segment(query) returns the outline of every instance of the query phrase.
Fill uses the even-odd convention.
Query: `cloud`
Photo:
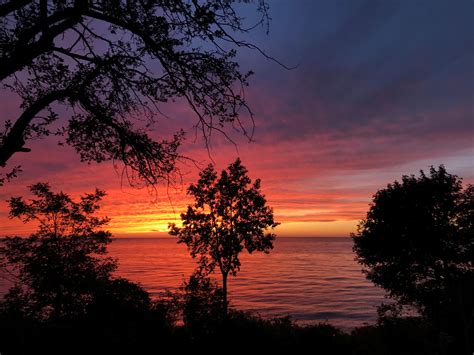
[[[473,1],[458,1],[455,5],[442,1],[389,2],[307,1],[273,2],[271,15],[273,19],[269,36],[259,32],[251,39],[275,57],[297,68],[288,71],[254,52],[247,51],[238,59],[244,69],[254,69],[257,74],[252,77],[246,96],[255,114],[256,131],[253,144],[227,126],[231,136],[238,143],[236,147],[219,134],[213,135],[208,153],[199,132],[195,140],[196,117],[182,101],[163,105],[162,110],[169,118],[160,118],[152,135],[157,139],[167,138],[182,127],[189,133],[181,152],[194,159],[202,168],[212,160],[220,171],[240,155],[252,178],[261,177],[263,190],[281,225],[278,230],[289,235],[347,235],[365,214],[373,193],[404,174],[411,174],[443,163],[452,172],[464,177],[466,182],[474,181],[472,156],[474,124],[474,35],[472,31]],[[97,187],[107,190],[103,213],[112,217],[111,229],[119,234],[164,232],[168,222],[178,221],[180,213],[190,201],[185,192],[186,186],[197,179],[198,170],[191,164],[182,164],[183,184],[175,191],[160,187],[158,202],[145,190],[138,191],[122,186],[120,176],[109,162],[88,165],[79,163],[79,159],[71,148],[57,146],[54,139],[31,142],[32,153],[16,155],[12,163],[22,163],[26,173],[0,192],[1,201],[13,195],[26,195],[26,185],[39,181],[49,181],[54,189],[62,189],[74,196]],[[7,206],[3,202],[0,206],[0,220],[5,234],[29,231],[28,227],[7,219]],[[18,104],[2,93],[0,118],[4,120],[13,116]]]

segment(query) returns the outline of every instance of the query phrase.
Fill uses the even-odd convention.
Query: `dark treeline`
[[[328,324],[320,324],[309,326],[298,326],[288,318],[269,320],[250,314],[230,309],[225,319],[221,317],[207,317],[213,311],[203,308],[198,311],[205,314],[207,318],[189,319],[187,323],[178,325],[169,322],[169,309],[164,309],[158,302],[150,305],[148,310],[124,307],[119,305],[115,308],[108,306],[108,312],[90,313],[88,317],[76,320],[42,322],[23,319],[13,319],[3,316],[1,320],[2,354],[31,354],[35,353],[54,354],[124,353],[133,354],[158,354],[184,350],[202,351],[208,353],[222,353],[226,348],[235,351],[284,351],[290,353],[347,354],[454,354],[448,345],[439,342],[439,338],[434,328],[418,318],[408,318],[387,320],[378,325],[357,328],[348,334]]]

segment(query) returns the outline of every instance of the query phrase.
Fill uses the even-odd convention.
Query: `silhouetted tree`
[[[184,324],[193,336],[204,336],[216,331],[221,324],[223,319],[223,309],[224,303],[223,290],[218,286],[216,282],[212,280],[198,271],[192,274],[187,282],[185,282],[181,290],[180,297],[180,301],[182,312],[182,316]]]
[[[147,133],[160,112],[159,105],[170,100],[181,99],[196,113],[198,120],[196,127],[207,139],[212,129],[221,130],[226,123],[232,123],[247,135],[247,129],[239,118],[239,111],[245,110],[253,118],[242,93],[250,73],[242,73],[234,59],[237,48],[260,49],[235,36],[249,31],[236,11],[234,1],[208,0],[203,1],[121,0],[8,0],[0,2],[0,82],[20,96],[22,113],[18,117],[7,120],[4,129],[0,131],[0,167],[4,167],[14,153],[31,151],[24,144],[30,139],[54,134],[66,137],[66,142],[75,148],[83,161],[101,162],[107,160],[122,161],[130,182],[153,184],[169,178],[174,169],[183,132],[179,132],[171,139],[158,142]],[[69,122],[58,129],[58,104],[73,108]],[[255,0],[261,23],[268,24],[267,5],[264,0]],[[20,171],[18,166],[0,180],[4,182]]]
[[[396,181],[375,194],[367,216],[359,225],[357,233],[352,234],[357,261],[366,267],[364,271],[368,279],[385,289],[390,297],[394,299],[401,305],[412,305],[435,324],[449,330],[462,328],[466,343],[472,336],[472,324],[474,317],[473,301],[474,297],[474,225],[473,212],[474,202],[473,185],[462,190],[462,180],[455,175],[448,174],[444,167],[440,166],[437,171],[433,166],[428,177],[422,170],[419,177],[412,176],[403,176],[401,182]]]
[[[111,242],[111,234],[101,229],[109,220],[95,216],[104,193],[98,189],[93,193],[82,196],[79,202],[74,202],[67,194],[52,192],[48,184],[39,183],[29,187],[35,197],[27,202],[21,197],[16,197],[9,200],[11,218],[18,218],[25,222],[35,221],[38,225],[38,231],[27,238],[15,237],[6,238],[4,246],[0,248],[1,265],[9,269],[12,274],[17,276],[17,282],[7,294],[2,305],[5,311],[15,311],[24,317],[38,319],[70,319],[84,315],[87,308],[98,293],[105,294],[121,285],[120,281],[115,282],[111,289],[111,272],[116,269],[116,263],[112,258],[104,256],[107,244]]]
[[[273,210],[266,205],[266,200],[260,189],[260,178],[253,183],[247,175],[247,170],[241,163],[239,158],[234,163],[230,164],[227,170],[223,170],[219,178],[212,164],[200,173],[198,184],[192,184],[188,189],[188,194],[194,197],[195,203],[187,208],[186,213],[181,214],[182,228],[170,223],[170,234],[178,237],[178,243],[186,244],[193,258],[199,256],[200,269],[208,273],[212,272],[217,266],[222,275],[225,313],[227,309],[227,280],[229,273],[235,276],[240,269],[239,255],[244,249],[251,253],[255,251],[261,251],[267,253],[273,248],[273,241],[276,235],[266,230],[275,228],[278,224],[274,221]]]

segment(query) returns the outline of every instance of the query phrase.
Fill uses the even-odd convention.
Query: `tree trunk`
[[[222,274],[223,280],[223,296],[224,316],[227,317],[228,310],[227,293],[227,281],[228,273],[223,272]]]

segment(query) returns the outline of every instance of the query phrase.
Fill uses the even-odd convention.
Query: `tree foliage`
[[[198,271],[192,274],[187,283],[186,281],[180,291],[180,306],[182,310],[182,316],[183,322],[189,332],[194,336],[202,336],[207,333],[214,331],[222,324],[224,312],[223,290],[218,286],[216,282],[212,280]]]
[[[473,300],[474,296],[474,220],[473,216],[474,198],[474,189],[471,184],[463,190],[461,179],[448,173],[441,165],[438,169],[431,168],[428,176],[422,170],[419,177],[412,175],[403,177],[401,182],[396,181],[375,194],[366,218],[359,224],[357,233],[352,234],[357,260],[364,266],[367,278],[387,291],[388,295],[398,301],[400,305],[413,305],[424,315],[436,323],[463,324],[464,330],[471,329],[474,316]]]
[[[164,102],[177,99],[185,101],[198,117],[196,127],[207,139],[212,129],[222,130],[226,124],[231,124],[250,135],[239,115],[242,109],[252,116],[242,93],[250,73],[242,73],[235,59],[236,49],[244,47],[259,50],[253,45],[236,37],[240,34],[248,32],[236,10],[234,1],[210,0],[201,1],[125,0],[11,0],[0,2],[0,79],[6,88],[19,95],[22,101],[20,115],[7,120],[4,129],[0,131],[0,167],[4,166],[15,153],[30,151],[24,144],[29,140],[54,134],[65,137],[65,141],[77,151],[83,161],[96,162],[110,160],[123,162],[125,174],[131,183],[155,184],[172,176],[178,155],[177,150],[183,138],[183,132],[178,132],[171,139],[156,141],[149,133]],[[255,0],[262,24],[268,21],[267,4],[262,0]],[[58,121],[64,110],[61,106],[72,108],[68,123]],[[19,166],[12,169],[18,173]]]
[[[249,252],[260,251],[267,253],[273,248],[274,233],[267,231],[276,227],[278,223],[274,221],[273,210],[267,206],[265,197],[260,190],[261,183],[259,178],[253,183],[247,174],[247,170],[238,158],[234,163],[230,164],[227,170],[223,170],[219,178],[212,164],[201,172],[197,184],[192,184],[188,189],[188,194],[194,198],[194,204],[189,206],[186,212],[181,214],[182,228],[170,223],[170,234],[178,237],[178,243],[186,244],[193,258],[198,257],[200,269],[208,273],[212,272],[217,267],[223,278],[224,302],[227,306],[227,278],[228,274],[235,276],[241,267],[239,256],[244,249]]]
[[[67,194],[52,192],[47,184],[39,183],[29,187],[35,197],[27,202],[21,197],[16,197],[9,200],[11,218],[19,218],[24,222],[37,221],[39,230],[27,238],[17,237],[8,237],[0,249],[1,265],[18,278],[14,287],[8,292],[2,305],[5,310],[14,310],[24,317],[40,319],[60,319],[77,317],[84,314],[96,295],[105,292],[106,285],[110,285],[112,271],[116,270],[116,261],[109,257],[105,257],[106,247],[111,240],[111,234],[101,229],[109,220],[95,216],[104,193],[98,189],[93,193],[82,196],[79,202],[74,202]]]

